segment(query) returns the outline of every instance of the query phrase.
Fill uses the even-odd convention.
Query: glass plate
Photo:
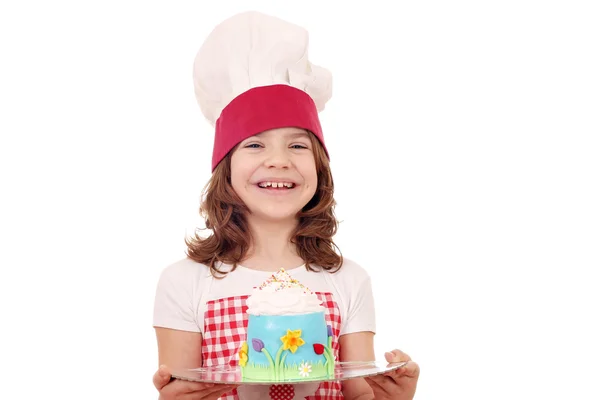
[[[386,361],[367,361],[365,362],[337,362],[334,371],[334,376],[329,378],[312,379],[308,378],[288,379],[279,381],[242,379],[240,368],[239,366],[221,366],[205,367],[194,369],[173,370],[171,373],[173,378],[197,382],[223,383],[236,384],[259,384],[259,385],[288,383],[286,384],[313,382],[339,381],[376,375],[395,370],[405,365],[407,362],[389,363]]]

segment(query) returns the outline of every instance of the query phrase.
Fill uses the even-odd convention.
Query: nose
[[[289,156],[286,150],[277,148],[271,148],[266,154],[264,165],[269,168],[290,168],[291,162]]]

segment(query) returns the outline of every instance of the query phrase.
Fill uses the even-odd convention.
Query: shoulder
[[[347,275],[351,275],[360,278],[364,279],[369,278],[369,274],[365,268],[361,265],[355,261],[346,257],[344,257],[342,265],[340,269],[333,274]]]
[[[179,283],[183,284],[198,283],[207,279],[210,275],[210,271],[207,266],[194,261],[188,258],[183,258],[166,266],[160,273],[160,282],[170,282],[178,284]]]
[[[202,289],[207,281],[206,277],[210,276],[208,267],[186,258],[172,263],[163,268],[157,283],[155,297],[153,326],[192,332],[201,332],[202,326],[200,322],[203,314],[199,313],[199,306],[202,296]]]
[[[331,273],[332,277],[337,280],[343,281],[344,284],[349,284],[360,285],[367,281],[370,281],[370,276],[367,270],[358,263],[351,259],[344,257],[342,265],[340,269],[333,273]]]

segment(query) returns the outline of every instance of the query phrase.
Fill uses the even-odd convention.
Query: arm
[[[198,301],[198,288],[196,287],[201,280],[202,267],[184,262],[178,262],[166,268],[162,271],[157,285],[154,305],[153,326],[157,337],[159,365],[165,365],[171,368],[197,368],[202,366],[201,347],[202,343],[201,322],[196,314]]]
[[[180,369],[187,368],[197,368],[202,366],[202,356],[201,352],[202,338],[201,333],[184,331],[165,328],[155,327],[158,347],[158,353],[159,365],[166,365],[171,368],[176,368]]]
[[[197,282],[196,269],[186,264],[178,263],[164,270],[159,280],[156,293],[153,325],[155,330],[157,340],[159,368],[153,376],[153,383],[159,393],[160,400],[169,400],[185,398],[193,398],[205,400],[216,399],[222,394],[233,389],[236,385],[227,385],[193,382],[184,380],[172,379],[171,369],[185,369],[201,367],[203,362],[201,350],[202,342],[202,335],[196,319],[194,305],[196,301],[193,295],[194,289],[189,282]]]
[[[340,346],[340,361],[375,361],[374,344],[374,332],[357,332],[340,336],[339,340]],[[363,378],[342,381],[342,391],[345,399],[352,400],[370,400],[374,399],[374,394],[369,384]]]
[[[234,389],[239,385],[223,384],[216,385],[208,383],[190,382],[182,380],[171,380],[170,368],[184,369],[189,368],[197,368],[202,366],[202,356],[201,351],[202,337],[200,333],[155,327],[157,339],[159,356],[159,368],[153,378],[154,385],[160,394],[159,399],[176,399],[182,396],[194,396],[199,399],[206,400],[215,399]]]

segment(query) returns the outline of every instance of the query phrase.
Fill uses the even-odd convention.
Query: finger
[[[420,372],[420,368],[418,364],[410,360],[406,365],[395,370],[389,372],[385,374],[394,380],[397,385],[401,385],[405,383],[407,379],[418,379]]]
[[[189,381],[181,379],[174,379],[160,391],[161,395],[168,397],[174,397],[186,399],[187,398],[197,398],[199,393],[212,390],[215,384],[211,383]]]
[[[369,385],[374,394],[374,398],[382,397],[386,394],[385,393],[384,389],[382,388],[380,384],[368,377],[364,378],[365,382]]]
[[[209,382],[198,382],[186,381],[182,381],[182,389],[180,393],[201,394],[208,393],[212,393],[219,390],[216,388],[221,385]]]
[[[165,365],[161,365],[154,375],[153,378],[153,383],[157,390],[159,390],[159,391],[170,382],[171,378],[171,374],[168,369]]]
[[[406,365],[400,368],[403,372],[405,376],[416,378],[420,375],[420,367],[417,363],[413,361],[409,361]]]
[[[410,361],[411,359],[409,355],[397,349],[395,349],[391,352],[386,352],[385,355],[386,360],[390,363],[397,362],[399,362]]]
[[[396,385],[395,381],[390,377],[383,375],[377,375],[365,378],[365,379],[369,384],[375,393],[376,394],[380,393],[387,396],[388,394],[393,393],[394,389]],[[381,396],[374,396],[377,398]]]
[[[217,384],[213,387],[205,390],[201,392],[202,397],[200,398],[203,399],[212,399],[216,394],[218,398],[219,397],[226,393],[227,393],[235,389],[235,388],[240,385],[231,385]]]

